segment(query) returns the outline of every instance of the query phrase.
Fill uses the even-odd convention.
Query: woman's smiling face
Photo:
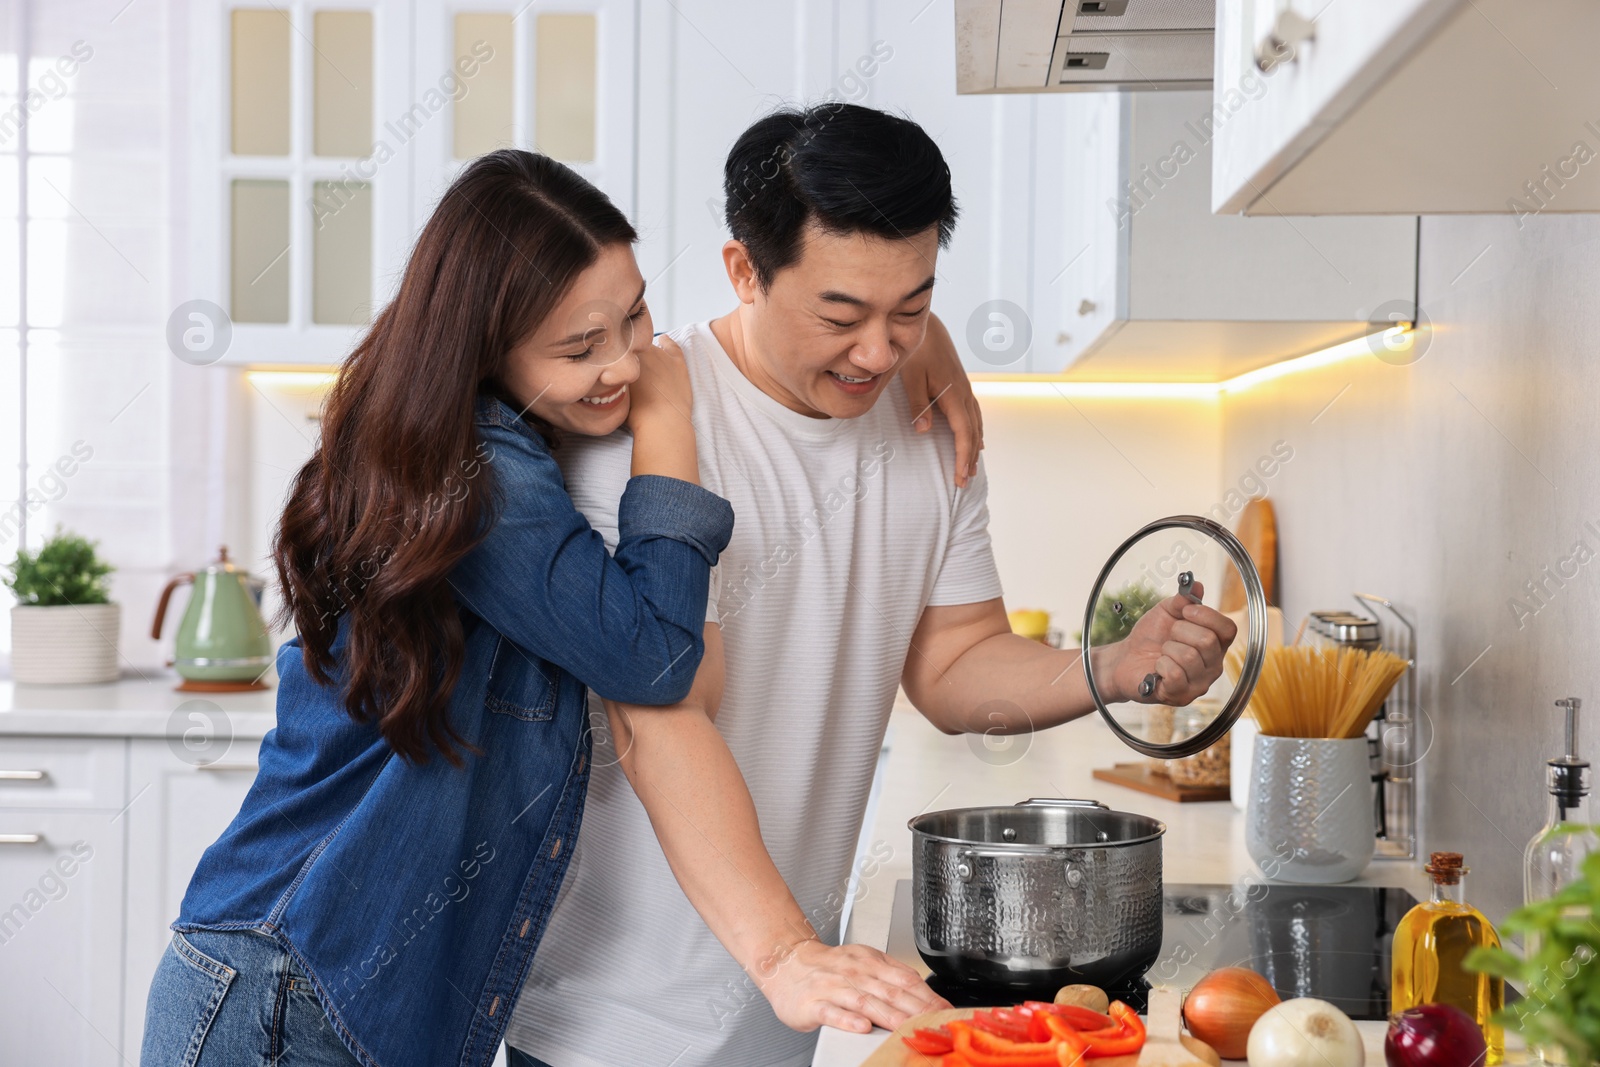
[[[630,245],[618,244],[603,247],[595,262],[581,273],[553,312],[508,354],[504,383],[523,409],[562,431],[598,437],[615,431],[627,418],[630,401],[628,387],[639,377],[639,352],[652,345],[653,325],[644,297],[645,284]]]

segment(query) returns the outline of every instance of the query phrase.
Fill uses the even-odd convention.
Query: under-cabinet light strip
[[[1375,334],[1361,337],[1312,353],[1252,370],[1220,382],[1103,382],[1068,380],[1055,376],[1031,375],[1010,376],[975,374],[971,377],[975,394],[981,397],[1073,398],[1129,398],[1212,399],[1228,392],[1235,392],[1290,375],[1373,354],[1379,341],[1389,352],[1399,355],[1414,343],[1414,332],[1408,323]],[[321,370],[249,370],[249,380],[260,384],[308,388],[331,384],[337,374],[337,369]]]
[[[1252,370],[1220,382],[1201,383],[1153,382],[1095,382],[1065,379],[1058,376],[1029,375],[1025,376],[972,375],[974,392],[980,397],[1083,398],[1155,398],[1210,399],[1228,392],[1236,392],[1290,375],[1374,354],[1376,344],[1397,355],[1407,350],[1414,342],[1414,333],[1409,324],[1401,324],[1376,334],[1353,339],[1319,351]]]

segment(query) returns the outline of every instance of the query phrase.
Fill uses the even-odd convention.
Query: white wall
[[[991,530],[1008,608],[1042,608],[1052,613],[1052,625],[1068,634],[1080,627],[1091,585],[1107,558],[1127,536],[1149,521],[1176,513],[1206,513],[1217,504],[1222,483],[1220,401],[1183,399],[987,398],[982,400],[985,420],[985,463],[990,479]]]
[[[1497,920],[1521,899],[1521,848],[1543,822],[1543,760],[1560,754],[1561,730],[1554,699],[1575,694],[1588,704],[1582,751],[1599,760],[1600,675],[1594,663],[1600,635],[1600,457],[1596,445],[1600,266],[1600,218],[1553,216],[1525,220],[1495,217],[1425,218],[1422,226],[1421,308],[1434,327],[1432,342],[1414,364],[1396,367],[1368,357],[1276,383],[1225,401],[1224,470],[1232,470],[1280,437],[1297,449],[1273,489],[1278,511],[1284,609],[1289,619],[1323,607],[1350,608],[1353,589],[1393,598],[1418,624],[1425,731],[1423,848],[1462,851],[1472,869],[1467,896]]]

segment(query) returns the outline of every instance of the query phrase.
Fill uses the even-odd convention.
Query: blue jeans
[[[506,1045],[508,1067],[548,1067],[550,1066],[532,1056]]]
[[[305,976],[286,951],[267,935],[250,931],[198,932],[175,934],[159,964],[150,989],[140,1064],[144,1067],[237,1067],[260,1064],[275,1067],[353,1067],[357,1062],[333,1030]]]

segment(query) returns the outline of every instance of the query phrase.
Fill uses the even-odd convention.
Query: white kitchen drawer
[[[126,740],[119,738],[0,736],[0,808],[96,808],[118,810],[126,804]]]
[[[0,833],[8,843],[0,846],[0,1063],[23,1065],[72,1065],[76,1067],[114,1067],[137,1060],[138,1049],[119,1046],[123,980],[121,923],[125,849],[122,824],[113,811],[0,810]]]

